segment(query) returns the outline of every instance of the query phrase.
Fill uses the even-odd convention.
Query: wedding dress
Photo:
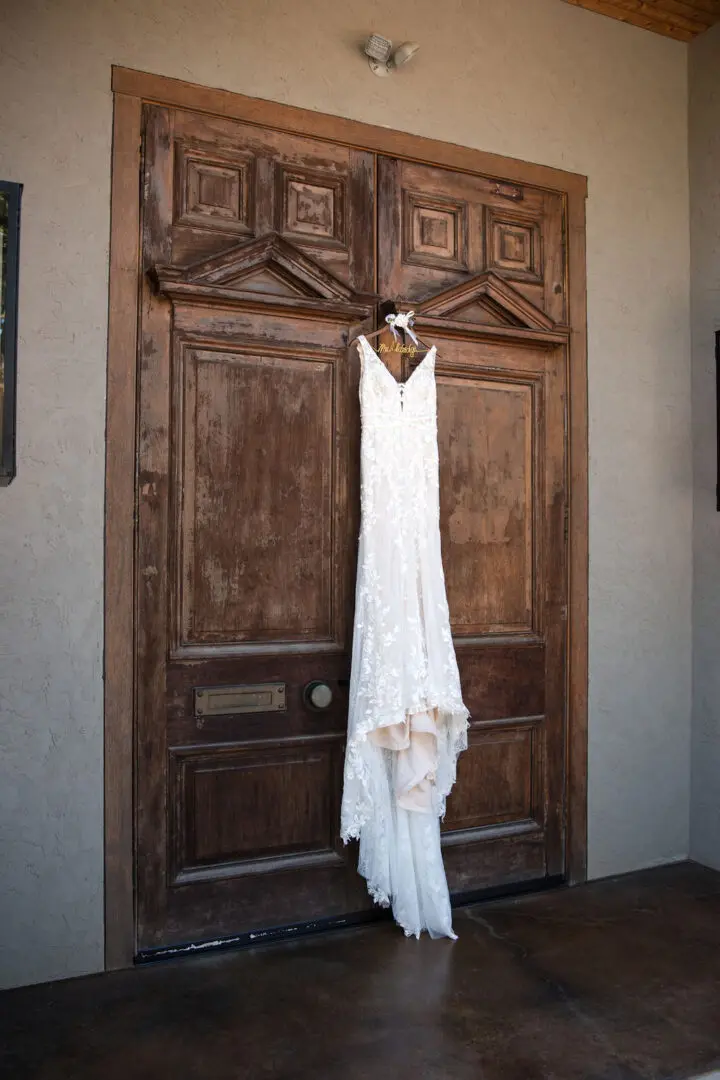
[[[409,937],[427,929],[432,937],[455,937],[440,843],[440,820],[455,779],[458,754],[467,746],[468,711],[463,703],[450,626],[440,547],[435,351],[432,347],[404,384],[398,383],[365,337],[360,337],[361,473],[361,516],[341,829],[343,840],[359,839],[359,869],[375,902],[392,907],[394,918]],[[393,320],[408,329],[408,315]]]

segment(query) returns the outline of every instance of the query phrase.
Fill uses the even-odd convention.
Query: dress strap
[[[370,347],[364,335],[359,335],[356,342],[358,354],[360,358],[360,371],[362,376],[365,369],[365,365]]]

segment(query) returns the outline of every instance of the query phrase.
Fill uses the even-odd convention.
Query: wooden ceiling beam
[[[688,42],[692,40],[695,35],[685,30],[679,29],[667,23],[664,28],[659,25],[657,19],[651,19],[636,12],[624,10],[616,6],[608,0],[566,0],[566,2],[586,9],[630,24],[646,30],[650,30],[681,41]]]
[[[695,2],[690,3],[686,0],[657,0],[656,4],[658,11],[669,16],[679,17],[697,28],[697,33],[701,33],[711,27],[717,19],[717,15],[713,15],[697,6]]]
[[[646,0],[610,0],[613,6],[620,8],[624,11],[634,12],[657,22],[661,25],[665,23],[694,35],[704,32],[713,23],[706,18],[699,18],[696,10],[692,18],[687,16],[688,4],[678,2],[678,0],[655,0],[651,3]]]
[[[683,42],[689,42],[720,20],[720,0],[565,0],[574,5]]]
[[[692,0],[690,6],[694,8],[699,12],[703,12],[709,15],[713,20],[713,24],[720,20],[720,0]]]

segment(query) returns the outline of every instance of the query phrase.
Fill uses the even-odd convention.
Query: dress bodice
[[[422,420],[435,423],[436,417],[435,361],[436,350],[433,345],[405,382],[398,382],[364,336],[360,336],[359,341],[361,347],[362,369],[360,392],[361,410],[363,426],[389,421],[412,423]]]

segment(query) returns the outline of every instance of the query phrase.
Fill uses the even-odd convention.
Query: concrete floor
[[[12,991],[0,995],[0,1075],[17,1080],[101,1080],[307,1080],[679,1080],[720,1068],[720,875],[690,863],[561,890],[460,909],[454,919],[459,941],[406,940],[391,923],[380,923],[252,950],[178,960],[127,971]]]

